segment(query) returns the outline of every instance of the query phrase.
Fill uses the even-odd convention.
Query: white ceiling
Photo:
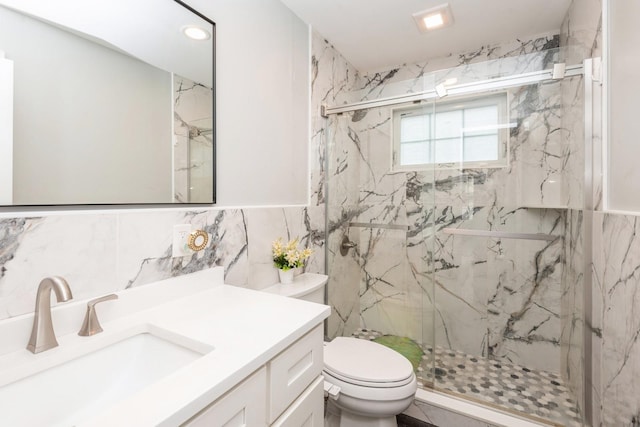
[[[447,0],[280,0],[325,38],[361,72],[385,70],[404,63],[412,63],[453,53],[471,51],[487,44],[558,31],[569,6],[572,0],[448,0],[454,21],[452,26],[424,34],[419,32],[411,14],[443,4]]]

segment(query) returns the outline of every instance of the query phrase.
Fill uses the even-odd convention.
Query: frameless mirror
[[[52,2],[45,0],[0,0],[0,205],[153,204],[176,203],[214,203],[214,46],[215,24],[178,0],[59,0]]]

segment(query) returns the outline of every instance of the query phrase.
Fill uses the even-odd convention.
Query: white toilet
[[[409,407],[413,400],[417,387],[417,382],[411,363],[400,354],[382,345],[366,340],[348,337],[338,337],[324,345],[324,365],[325,389],[329,396],[325,423],[325,427],[397,427],[395,416]],[[318,303],[324,303],[324,288],[329,278],[325,275],[307,273],[297,277],[293,284],[277,284],[264,290],[268,292]]]

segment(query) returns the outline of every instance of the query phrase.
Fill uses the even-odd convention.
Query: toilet
[[[413,401],[417,387],[417,380],[411,364],[406,358],[390,348],[371,341],[349,337],[338,337],[324,344],[324,363],[325,393],[328,397],[325,423],[325,427],[397,427],[395,416],[408,408]],[[307,273],[297,277],[292,284],[277,284],[263,290],[267,292],[323,304],[324,300],[324,289],[328,280],[326,275]]]

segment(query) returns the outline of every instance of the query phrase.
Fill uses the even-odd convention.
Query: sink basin
[[[85,354],[71,353],[64,356],[66,360],[27,375],[0,388],[0,415],[4,426],[70,426],[89,418],[136,393],[196,360],[214,348],[162,329],[147,325],[143,329],[132,330],[118,337],[116,342],[103,341],[104,346]]]

